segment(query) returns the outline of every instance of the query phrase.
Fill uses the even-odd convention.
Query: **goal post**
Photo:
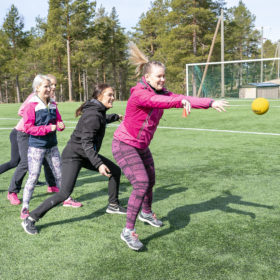
[[[218,62],[196,63],[186,64],[186,95],[196,96],[200,87],[202,88],[201,93],[201,97],[214,97],[218,98],[222,96],[227,97],[238,97],[239,88],[247,84],[256,83],[260,83],[262,77],[264,82],[268,82],[275,79],[279,79],[279,70],[280,57],[276,58],[268,58],[258,59],[238,60]],[[208,69],[202,86],[201,84],[204,70],[207,65]],[[222,64],[225,70],[221,71]],[[221,72],[224,72],[224,79],[222,76]],[[221,88],[223,83],[223,91]]]

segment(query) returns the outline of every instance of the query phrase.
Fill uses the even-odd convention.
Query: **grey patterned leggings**
[[[23,200],[22,209],[29,208],[29,203],[31,199],[36,183],[40,174],[42,164],[45,157],[53,173],[56,181],[56,185],[59,189],[61,185],[61,163],[60,154],[57,146],[53,146],[55,147],[45,149],[41,148],[29,147],[28,150],[28,167],[29,175],[23,191]]]

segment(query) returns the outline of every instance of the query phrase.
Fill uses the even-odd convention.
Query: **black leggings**
[[[89,159],[82,157],[74,152],[71,148],[71,144],[68,143],[62,153],[62,182],[60,192],[55,194],[47,199],[40,205],[34,210],[30,212],[30,216],[37,221],[44,216],[47,212],[60,203],[66,200],[70,196],[73,191],[77,178],[81,168],[83,167],[90,170],[98,171],[91,163]],[[120,168],[114,163],[108,159],[101,155],[99,155],[103,162],[110,170],[112,175],[109,179],[108,188],[109,199],[109,203],[115,204],[119,203],[118,197],[121,172]]]
[[[0,174],[1,174],[17,166],[20,160],[17,138],[17,131],[15,128],[11,131],[10,135],[11,151],[11,157],[10,161],[0,165]]]

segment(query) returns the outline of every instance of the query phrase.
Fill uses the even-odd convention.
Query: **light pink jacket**
[[[145,80],[143,76],[142,79],[135,87],[131,88],[131,95],[128,100],[124,120],[117,129],[114,134],[114,138],[127,144],[140,149],[144,149],[149,146],[163,113],[164,109],[175,108],[183,108],[182,101],[184,99],[189,101],[192,108],[201,109],[206,109],[210,107],[214,99],[206,98],[200,98],[176,94],[175,94],[164,89],[163,94],[159,94],[154,91]]]
[[[18,111],[18,115],[22,117],[23,116],[23,113],[26,106],[29,102],[29,101],[34,95],[34,93],[31,93],[24,102],[21,106]],[[17,125],[16,125],[15,129],[22,132],[25,132],[24,127],[24,123],[23,118],[21,118]]]

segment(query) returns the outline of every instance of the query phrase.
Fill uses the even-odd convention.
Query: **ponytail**
[[[158,61],[149,61],[148,57],[142,52],[139,49],[135,43],[131,42],[129,44],[129,51],[130,57],[129,55],[129,60],[132,65],[136,66],[135,72],[137,77],[141,75],[145,75],[146,73],[150,73],[151,67],[153,65],[165,68],[164,64]]]

